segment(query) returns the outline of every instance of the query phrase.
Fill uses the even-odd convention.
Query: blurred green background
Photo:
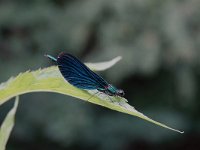
[[[134,107],[152,118],[175,128],[186,131],[183,135],[159,127],[137,118],[120,113],[66,96],[52,93],[37,93],[27,94],[20,97],[20,103],[16,118],[16,124],[8,143],[7,150],[80,150],[90,149],[97,150],[152,150],[157,149],[168,150],[200,150],[200,101],[200,68],[200,0],[185,1],[173,0],[70,0],[0,0],[0,82],[4,82],[10,77],[27,70],[33,70],[53,65],[44,55],[46,53],[56,56],[62,51],[70,53],[78,57],[85,62],[97,62],[109,60],[119,55],[124,58],[112,68],[100,74],[109,82],[121,88],[126,92],[125,96]],[[12,105],[13,100],[0,107],[0,119],[1,122]]]

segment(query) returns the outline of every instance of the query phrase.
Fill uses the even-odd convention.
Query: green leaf
[[[153,120],[149,118],[143,114],[139,112],[133,107],[128,104],[126,99],[118,97],[108,97],[107,95],[103,94],[100,95],[96,94],[95,95],[96,91],[88,91],[79,89],[71,85],[67,82],[64,79],[60,73],[57,67],[58,66],[53,66],[47,68],[29,72],[21,73],[16,77],[11,79],[4,83],[0,85],[0,104],[4,103],[5,102],[14,96],[32,92],[53,92],[67,95],[71,96],[99,105],[106,107],[110,109],[114,110],[135,116],[136,116],[160,126],[180,133],[184,132],[169,127],[163,124]],[[94,70],[99,70],[97,71],[108,69],[106,68],[110,67],[120,60],[120,56],[108,62],[92,64],[87,65],[90,67]]]
[[[14,125],[15,119],[15,115],[18,105],[19,97],[17,96],[15,100],[15,102],[13,107],[9,112],[3,122],[0,129],[0,150],[4,150],[6,149],[6,145],[9,137]]]

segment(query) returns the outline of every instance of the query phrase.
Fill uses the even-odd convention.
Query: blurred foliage
[[[125,90],[126,96],[130,103],[153,118],[186,131],[185,135],[181,136],[146,124],[142,121],[86,103],[78,101],[71,101],[72,98],[55,94],[28,94],[22,97],[22,101],[19,106],[19,114],[17,114],[16,124],[8,149],[38,149],[105,149],[121,149],[125,150],[134,149],[200,149],[200,121],[199,117],[200,111],[199,65],[200,23],[200,0],[194,0],[187,1],[173,0],[166,1],[156,0],[52,0],[17,0],[0,0],[0,82],[5,81],[11,76],[23,71],[51,65],[42,57],[45,52],[56,56],[61,51],[67,51],[79,57],[83,60],[92,62],[108,60],[121,54],[124,59],[117,65],[103,74],[108,81]],[[9,104],[5,104],[0,110],[4,112],[8,110]]]

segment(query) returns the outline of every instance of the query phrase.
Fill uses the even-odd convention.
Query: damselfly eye
[[[123,90],[119,89],[117,93],[118,93],[119,96],[123,97],[125,94]]]

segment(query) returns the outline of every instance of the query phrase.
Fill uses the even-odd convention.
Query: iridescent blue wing
[[[60,71],[63,76],[68,82],[76,87],[83,89],[86,89],[91,90],[100,88],[103,89],[107,86],[108,86],[108,83],[102,78],[98,75],[92,71],[75,57],[70,54],[64,53],[60,53],[57,59],[58,66]]]

